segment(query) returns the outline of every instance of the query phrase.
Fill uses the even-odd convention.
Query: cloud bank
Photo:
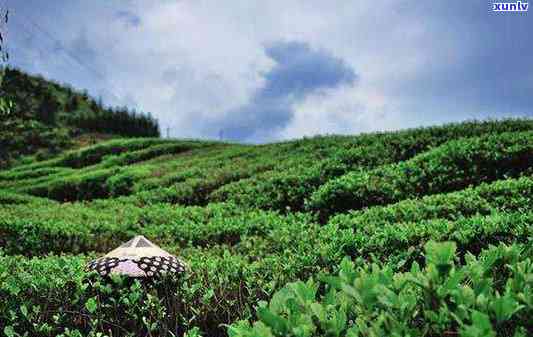
[[[275,65],[263,75],[264,85],[256,90],[252,95],[248,103],[227,113],[229,117],[218,120],[213,127],[218,128],[227,139],[234,140],[251,140],[258,141],[267,140],[289,125],[294,117],[294,106],[302,102],[305,98],[318,93],[344,85],[353,85],[357,77],[353,70],[342,61],[326,52],[313,50],[305,43],[290,41],[292,42],[274,42],[265,48],[266,55],[274,61]]]
[[[527,14],[489,13],[485,2],[401,2],[385,0],[377,3],[304,1],[233,2],[222,7],[216,1],[101,1],[61,0],[52,2],[28,1],[7,1],[12,13],[9,35],[12,63],[26,70],[83,88],[111,105],[128,105],[151,113],[159,119],[163,130],[175,137],[218,138],[222,132],[225,139],[252,142],[265,142],[326,133],[353,133],[428,125],[475,118],[532,117],[533,67],[528,65],[533,57],[533,23]]]

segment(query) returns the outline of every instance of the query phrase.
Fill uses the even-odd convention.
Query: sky
[[[533,13],[495,13],[490,11],[490,0],[459,1],[321,1],[305,0],[233,1],[173,0],[150,1],[74,0],[0,0],[10,10],[7,37],[11,65],[88,91],[109,106],[126,106],[150,113],[158,119],[164,136],[209,139],[218,139],[254,143],[272,142],[322,134],[353,134],[434,125],[465,120],[533,117]]]

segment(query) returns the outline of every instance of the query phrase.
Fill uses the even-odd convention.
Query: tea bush
[[[138,138],[136,139],[115,139],[99,144],[94,145],[77,150],[68,151],[58,157],[42,161],[34,162],[17,166],[10,170],[14,172],[29,171],[33,171],[40,168],[61,166],[75,168],[80,168],[98,163],[102,160],[105,155],[118,154],[128,151],[132,151],[146,148],[150,146],[164,143],[170,141],[153,138]]]
[[[305,282],[300,281],[289,284],[274,295],[269,303],[259,302],[257,309],[258,320],[252,325],[244,321],[230,325],[228,333],[232,337],[315,336],[442,336],[447,335],[472,336],[525,336],[531,333],[533,309],[532,295],[533,283],[533,260],[518,247],[501,245],[489,248],[478,257],[468,254],[465,266],[458,266],[454,258],[455,246],[453,242],[428,242],[425,247],[426,266],[422,268],[415,264],[408,273],[394,273],[391,268],[377,264],[369,265],[356,265],[349,260],[344,260],[339,267],[338,276],[320,276]]]
[[[0,190],[0,207],[5,205],[32,204],[51,204],[54,202],[45,198],[40,198],[26,195],[13,192],[6,190]]]
[[[255,282],[266,279],[260,267],[261,262],[249,264],[243,257],[226,253],[221,257],[203,254],[189,260],[195,271],[181,279],[147,283],[116,277],[108,280],[82,272],[86,258],[79,256],[24,259],[20,257],[0,256],[0,293],[4,301],[0,302],[0,323],[12,332],[43,336],[53,336],[77,330],[84,335],[98,332],[116,335],[150,334],[161,336],[180,334],[193,326],[210,336],[222,335],[224,331],[214,327],[221,323],[229,324],[237,319],[258,317],[260,322],[251,327],[244,322],[233,324],[228,331],[230,335],[296,335],[303,330],[310,335],[349,335],[348,330],[361,335],[412,331],[412,335],[422,335],[422,330],[437,335],[447,331],[464,334],[475,323],[473,319],[477,310],[488,317],[486,330],[501,335],[525,334],[531,328],[533,305],[531,298],[533,267],[531,252],[519,245],[489,247],[477,257],[467,253],[464,266],[454,259],[455,243],[429,243],[425,245],[427,262],[423,268],[414,263],[408,272],[395,272],[389,265],[370,265],[359,259],[356,266],[345,259],[338,268],[338,278],[320,273],[311,274],[322,283],[306,282],[291,283],[272,296],[268,292],[268,284]],[[256,317],[252,304],[259,303]],[[270,306],[260,301],[271,298]],[[317,315],[309,320],[306,315]],[[261,295],[262,286],[267,292]]]
[[[0,173],[0,333],[9,336],[271,336],[292,335],[371,336],[392,335],[431,336],[525,336],[533,330],[531,307],[533,195],[532,120],[473,122],[392,132],[347,136],[316,137],[259,146],[186,140],[116,139],[61,153],[22,157]],[[154,281],[100,277],[83,271],[84,264],[140,233],[186,261],[191,269],[183,278]]]
[[[144,288],[131,289],[131,282],[115,286],[106,279],[94,278],[82,271],[86,258],[80,256],[70,257],[51,257],[27,259],[13,256],[0,257],[0,294],[4,300],[0,307],[0,323],[13,327],[17,332],[30,331],[35,335],[46,335],[54,336],[68,329],[86,332],[93,330],[123,335],[127,330],[131,335],[147,333],[142,316],[150,315],[154,309],[169,313],[152,320],[155,335],[169,335],[163,328],[170,325],[177,328],[172,333],[179,334],[186,328],[196,326],[210,336],[225,335],[221,323],[228,324],[238,319],[251,317],[252,305],[259,299],[267,299],[272,290],[270,277],[275,277],[279,283],[287,282],[294,274],[279,273],[287,265],[280,259],[269,259],[267,264],[261,261],[249,263],[245,256],[231,254],[227,249],[183,251],[182,255],[195,271],[185,276],[179,283],[163,289],[163,294],[149,284]],[[18,308],[25,307],[47,309],[29,321],[19,319],[24,315]],[[49,329],[40,334],[35,330],[26,326],[39,323]],[[146,301],[150,296],[159,303],[166,302],[164,307],[147,306]],[[268,276],[261,273],[267,268],[273,271]],[[91,324],[95,319],[99,324]],[[126,320],[123,313],[128,313]],[[127,297],[129,301],[121,299]]]
[[[32,255],[53,252],[81,253],[93,250],[102,251],[112,248],[136,233],[142,234],[159,242],[184,246],[188,245],[205,246],[220,244],[234,244],[240,241],[241,236],[262,235],[273,228],[281,226],[293,227],[295,223],[311,223],[311,216],[302,214],[280,216],[273,212],[244,210],[228,204],[212,204],[206,207],[174,207],[168,204],[156,204],[142,208],[120,203],[107,204],[97,208],[89,208],[82,204],[14,205],[7,207],[0,207],[0,244],[8,254],[21,254]]]
[[[128,169],[113,175],[106,179],[105,184],[106,188],[111,196],[127,195],[131,193],[135,182],[143,179],[144,178],[148,177],[152,174],[154,167],[147,165],[143,166],[138,166],[134,168]]]
[[[106,156],[103,163],[104,166],[109,167],[120,165],[127,165],[169,154],[176,154],[198,148],[207,146],[207,143],[205,144],[198,142],[185,143],[186,142],[181,142],[177,143],[163,144],[152,146],[146,149],[126,152],[119,155]]]
[[[141,233],[161,242],[200,245],[228,243],[233,244],[239,242],[241,236],[263,234],[275,227],[274,223],[288,223],[287,227],[294,226],[294,221],[299,215],[280,216],[273,212],[247,210],[230,204],[211,204],[206,207],[177,207],[167,204],[152,204],[139,208],[128,202],[102,200],[89,207],[84,204],[64,204],[50,203],[0,207],[0,232],[5,241],[4,247],[13,253],[21,253],[25,251],[36,254],[51,252],[68,252],[73,253],[111,248],[135,233]],[[332,218],[328,225],[339,230],[348,229],[365,230],[364,235],[370,235],[377,229],[403,223],[417,224],[424,220],[454,221],[478,215],[490,215],[496,212],[525,212],[530,209],[533,181],[529,176],[518,179],[499,181],[463,191],[426,197],[422,199],[407,200],[389,206],[372,208]],[[310,225],[314,220],[312,216],[306,214],[302,222]],[[29,237],[27,233],[37,233]],[[26,233],[22,238],[19,233]]]
[[[408,160],[416,155],[455,139],[480,136],[486,134],[494,135],[506,132],[517,132],[531,130],[525,124],[514,121],[507,121],[503,123],[490,122],[453,124],[442,127],[432,127],[401,131],[396,133],[380,133],[363,135],[353,139],[337,139],[338,143],[323,160],[304,165],[300,163],[281,171],[275,171],[226,185],[213,193],[211,199],[215,201],[229,201],[246,206],[285,211],[289,209],[295,211],[303,210],[305,201],[324,183],[355,169],[372,169],[382,165]]]
[[[101,169],[88,171],[82,174],[73,175],[66,177],[57,177],[48,181],[39,184],[21,188],[19,191],[38,196],[45,197],[56,200],[63,201],[88,200],[98,198],[106,198],[109,194],[109,190],[105,183],[110,177],[119,173],[121,169],[115,168],[110,169]]]
[[[443,193],[463,189],[469,186],[508,177],[514,177],[527,170],[533,165],[533,133],[506,133],[462,140],[451,141],[439,147],[417,156],[410,160],[368,171],[355,171],[333,180],[320,187],[310,198],[307,208],[318,212],[323,219],[333,214],[353,209],[360,209],[369,206],[387,204],[410,198],[418,197],[430,194]]]
[[[16,171],[12,172],[10,171],[4,172],[0,172],[0,181],[5,182],[29,179],[39,178],[45,176],[59,173],[64,172],[69,169],[64,168],[54,167],[44,167],[42,168],[20,172]],[[6,186],[3,183],[2,186]]]
[[[337,215],[331,218],[329,223],[337,225],[341,228],[363,228],[387,225],[404,222],[415,222],[432,219],[441,219],[456,220],[477,215],[488,215],[495,211],[529,211],[533,198],[533,177],[528,176],[516,179],[509,179],[488,183],[483,183],[475,187],[470,187],[461,191],[427,196],[419,199],[409,199],[387,206],[376,206],[366,209]]]
[[[149,138],[145,139],[140,138],[138,139],[123,139],[113,140],[100,144],[95,145],[76,151],[69,152],[59,161],[59,165],[74,168],[80,168],[98,163],[106,156],[113,155],[118,155],[127,151],[133,151],[147,148],[153,145],[158,145],[169,141],[158,139]]]
[[[456,220],[436,219],[362,227],[355,229],[340,230],[337,225],[329,225],[323,229],[321,243],[329,245],[329,254],[338,258],[341,255],[372,257],[388,261],[392,265],[401,268],[419,259],[422,247],[428,240],[436,240],[440,241],[453,240],[459,245],[459,253],[463,254],[467,252],[477,253],[489,244],[506,243],[523,243],[532,242],[533,236],[533,213],[512,212],[493,213],[488,216],[475,216]]]

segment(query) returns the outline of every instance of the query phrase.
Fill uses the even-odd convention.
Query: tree
[[[56,113],[60,106],[59,102],[46,90],[40,97],[40,104],[37,110],[37,119],[43,123],[50,125],[55,124],[56,120]]]
[[[72,112],[77,111],[80,105],[79,99],[80,100],[79,96],[72,93],[69,95],[71,95],[66,104],[65,109],[68,112]]]

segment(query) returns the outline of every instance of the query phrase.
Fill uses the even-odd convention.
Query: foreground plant
[[[533,263],[530,255],[517,246],[493,246],[486,250],[478,258],[467,254],[465,266],[457,266],[455,255],[456,247],[454,242],[428,242],[425,247],[426,266],[422,269],[416,262],[408,273],[394,273],[390,267],[373,264],[356,264],[347,259],[342,262],[337,276],[321,276],[318,282],[312,279],[306,282],[290,283],[274,295],[269,304],[261,302],[257,309],[258,321],[251,325],[246,320],[231,325],[228,330],[230,337],[310,336],[463,336],[467,337],[484,336],[526,336],[533,328]]]

